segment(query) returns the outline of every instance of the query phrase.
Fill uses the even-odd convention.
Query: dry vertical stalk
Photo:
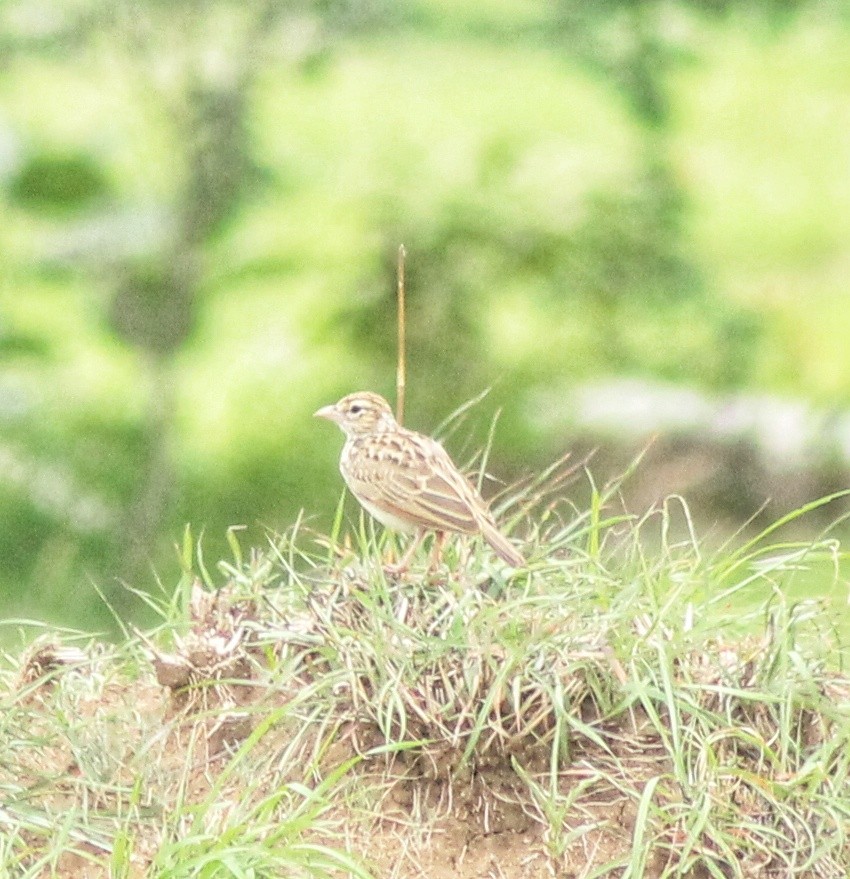
[[[396,419],[399,424],[403,424],[406,382],[405,341],[405,265],[406,249],[402,243],[398,250],[397,277],[398,325],[398,345],[396,387],[397,391]]]

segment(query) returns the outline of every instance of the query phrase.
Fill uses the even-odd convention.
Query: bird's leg
[[[429,572],[433,573],[439,565],[442,559],[442,550],[447,534],[443,531],[436,531],[429,559]]]
[[[392,576],[397,576],[406,572],[409,566],[410,561],[417,548],[420,546],[425,536],[425,531],[420,529],[400,560],[396,564],[384,565],[384,572]]]

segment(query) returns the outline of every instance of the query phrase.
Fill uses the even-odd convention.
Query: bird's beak
[[[341,414],[334,405],[328,405],[319,409],[314,413],[314,417],[324,418],[334,422],[339,422],[341,418]]]

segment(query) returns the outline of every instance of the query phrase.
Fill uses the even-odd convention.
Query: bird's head
[[[322,407],[314,413],[315,417],[325,418],[338,424],[345,434],[349,437],[363,436],[395,429],[397,425],[390,406],[384,398],[371,392],[357,392],[345,396],[335,404]]]

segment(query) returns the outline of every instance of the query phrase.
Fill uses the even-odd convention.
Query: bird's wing
[[[458,470],[442,446],[430,438],[406,431],[401,443],[394,435],[370,438],[370,454],[352,455],[357,464],[350,463],[346,477],[355,495],[360,495],[370,504],[391,516],[408,522],[414,526],[428,529],[472,533],[480,531],[483,521],[489,521],[489,513],[474,488]]]

